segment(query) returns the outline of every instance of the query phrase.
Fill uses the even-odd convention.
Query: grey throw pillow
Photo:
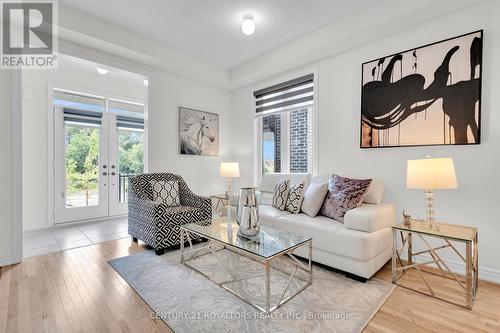
[[[289,185],[290,181],[288,180],[285,180],[281,181],[276,184],[273,199],[272,206],[282,211],[284,211],[286,208],[289,190]]]
[[[179,190],[178,181],[152,180],[150,182],[152,189],[152,197],[153,201],[160,203],[164,203],[166,206],[171,207],[178,206],[180,205]]]
[[[318,213],[323,203],[325,197],[328,191],[328,183],[311,183],[305,192],[301,208],[301,211],[311,217],[315,217]]]
[[[286,210],[292,213],[297,214],[300,212],[300,209],[303,201],[305,184],[306,183],[302,182],[299,184],[291,185],[289,189],[289,192],[287,200]]]
[[[346,212],[359,206],[373,179],[353,179],[339,176],[334,174],[330,177],[328,185],[328,192],[321,208],[321,214],[336,220],[337,221],[343,223]]]

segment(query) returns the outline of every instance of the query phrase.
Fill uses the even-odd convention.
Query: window
[[[256,99],[256,114],[258,145],[259,149],[258,160],[262,174],[269,173],[305,173],[312,172],[313,166],[313,98],[314,91],[313,80],[313,74],[306,76],[254,92]]]

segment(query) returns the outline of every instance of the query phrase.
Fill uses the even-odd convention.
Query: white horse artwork
[[[219,124],[218,115],[211,113],[180,107],[179,110],[180,150],[181,154],[192,155],[218,156],[219,144],[218,142],[219,138]]]

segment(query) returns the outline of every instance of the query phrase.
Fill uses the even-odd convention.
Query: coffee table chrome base
[[[312,239],[304,243],[291,248],[275,256],[265,259],[263,259],[255,255],[233,248],[215,240],[210,240],[203,246],[194,249],[189,232],[181,228],[181,247],[180,262],[236,296],[245,302],[268,315],[304,290],[312,284],[313,275],[312,270]],[[264,270],[261,274],[245,277],[236,277],[229,267],[215,255],[224,248],[261,264],[264,266]],[[293,267],[293,271],[290,273],[274,267],[273,268],[288,276],[288,281],[281,293],[277,304],[271,306],[271,262],[283,256],[288,256]],[[229,287],[228,284],[255,278],[260,276],[265,276],[265,306],[263,307],[253,302]],[[219,264],[233,279],[221,282],[214,281],[208,275],[189,264],[190,261],[205,255],[210,255],[214,256]],[[308,259],[307,263],[301,262],[293,253],[297,249],[308,245]],[[285,296],[294,278],[302,281],[306,284],[285,298]],[[307,280],[295,275],[299,269],[307,273]],[[185,249],[184,244],[186,239],[189,243],[189,249]],[[208,250],[208,252],[203,253],[203,250]]]

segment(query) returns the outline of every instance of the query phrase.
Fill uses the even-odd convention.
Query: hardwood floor
[[[158,319],[151,318],[151,310],[124,280],[107,264],[107,260],[145,250],[143,246],[131,243],[131,239],[122,239],[27,259],[21,264],[0,268],[0,332],[172,332],[164,322]],[[366,332],[500,332],[500,285],[480,281],[478,298],[472,311],[468,310],[398,287],[388,299],[366,328]],[[386,265],[376,276],[390,281],[390,265]],[[454,286],[446,281],[442,286],[445,293],[454,294]]]

